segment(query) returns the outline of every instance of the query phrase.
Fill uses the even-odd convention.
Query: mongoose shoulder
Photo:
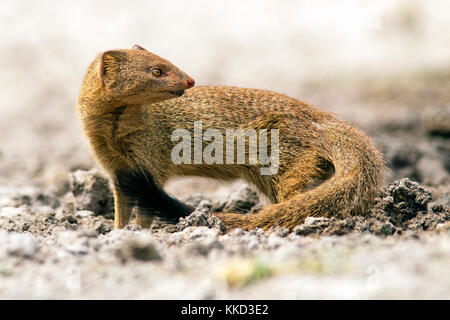
[[[82,85],[78,101],[78,111],[95,156],[111,178],[114,186],[115,210],[115,226],[122,229],[129,221],[132,207],[137,205],[139,209],[138,222],[146,226],[153,215],[172,222],[191,213],[195,209],[168,195],[162,188],[170,177],[185,175],[203,176],[226,180],[242,178],[265,194],[274,203],[257,214],[213,213],[223,221],[227,229],[283,226],[291,229],[309,216],[343,217],[356,214],[364,214],[383,182],[384,161],[371,139],[358,129],[304,102],[271,91],[222,86],[214,87],[194,87],[194,80],[168,61],[136,45],[131,51],[126,49],[110,50],[99,54],[89,67]],[[178,130],[194,133],[193,143],[205,150],[213,138],[197,141],[194,131],[199,130],[200,137],[206,137],[208,132],[224,143],[215,145],[213,162],[190,148],[183,150],[184,161],[174,161],[174,133]],[[257,141],[252,155],[250,145],[258,138],[259,129],[268,145],[264,146],[261,139]],[[227,147],[229,129],[236,129],[238,133],[231,136],[231,155]],[[257,157],[264,150],[276,164]],[[274,164],[269,174],[262,174],[262,169]],[[244,161],[238,157],[239,148],[244,149]],[[244,144],[239,147],[238,141],[242,136]]]

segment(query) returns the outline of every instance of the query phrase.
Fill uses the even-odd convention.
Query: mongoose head
[[[114,104],[146,104],[161,101],[178,97],[183,95],[184,91],[194,86],[195,82],[193,79],[170,62],[156,55],[137,45],[130,50],[126,49],[109,50],[99,54],[89,68],[83,83],[82,91],[80,95],[80,99],[89,98]]]

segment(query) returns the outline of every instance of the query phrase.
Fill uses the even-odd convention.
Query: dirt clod
[[[247,186],[244,185],[238,189],[230,194],[226,201],[220,204],[221,205],[216,205],[213,209],[218,211],[227,212],[231,212],[244,213],[248,212],[259,202],[259,198],[256,192],[251,189]]]
[[[121,260],[122,264],[131,260],[150,261],[161,260],[161,256],[153,243],[146,242],[142,240],[129,240],[121,245],[116,252],[116,256]]]
[[[366,216],[355,216],[342,219],[318,217],[308,217],[304,223],[294,228],[295,234],[303,236],[312,235],[342,235],[354,232],[370,233],[381,236],[387,236],[397,234],[408,231],[415,232],[423,230],[434,230],[438,224],[442,223],[450,220],[450,214],[448,205],[430,203],[432,199],[432,194],[430,190],[425,188],[418,183],[406,178],[394,182],[385,187]]]
[[[98,215],[110,214],[114,211],[113,202],[113,197],[110,189],[108,180],[106,179],[98,169],[93,169],[88,171],[78,170],[73,173],[70,178],[70,188],[71,192],[75,198],[75,206],[76,210],[88,210],[93,212]]]
[[[216,217],[210,214],[208,208],[200,208],[202,209],[197,209],[192,213],[188,216],[184,218],[180,218],[180,222],[177,225],[177,230],[180,231],[188,227],[193,226],[206,226],[210,228],[218,228],[223,234],[226,230],[224,224]]]

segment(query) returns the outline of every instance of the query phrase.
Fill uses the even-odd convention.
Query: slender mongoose
[[[78,111],[95,156],[110,177],[114,186],[115,212],[115,228],[123,228],[129,221],[132,208],[137,205],[139,209],[138,223],[146,226],[154,215],[173,223],[195,209],[168,195],[162,188],[170,177],[186,175],[203,176],[226,180],[241,178],[254,186],[274,203],[255,214],[211,213],[222,220],[227,230],[239,227],[247,230],[258,227],[266,229],[276,225],[291,229],[310,216],[341,217],[365,213],[383,183],[384,160],[369,137],[359,130],[325,112],[319,110],[304,102],[271,91],[222,86],[212,87],[194,87],[194,80],[168,61],[136,45],[131,49],[109,50],[98,55],[90,65],[83,81],[78,101]],[[276,128],[280,142],[276,145],[279,156],[277,167],[273,174],[261,174],[261,169],[265,164],[260,161],[206,163],[173,163],[171,156],[174,148],[173,133],[176,129],[195,130],[194,123],[202,123],[201,133],[212,128],[225,135],[226,130],[235,128],[271,131]],[[250,144],[250,137],[246,137],[246,143]],[[207,145],[207,141],[201,141],[203,147]],[[269,140],[276,140],[269,134]]]

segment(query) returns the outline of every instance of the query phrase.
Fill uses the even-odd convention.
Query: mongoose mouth
[[[179,90],[177,91],[170,91],[171,94],[178,96],[182,96],[184,94],[184,90]]]

